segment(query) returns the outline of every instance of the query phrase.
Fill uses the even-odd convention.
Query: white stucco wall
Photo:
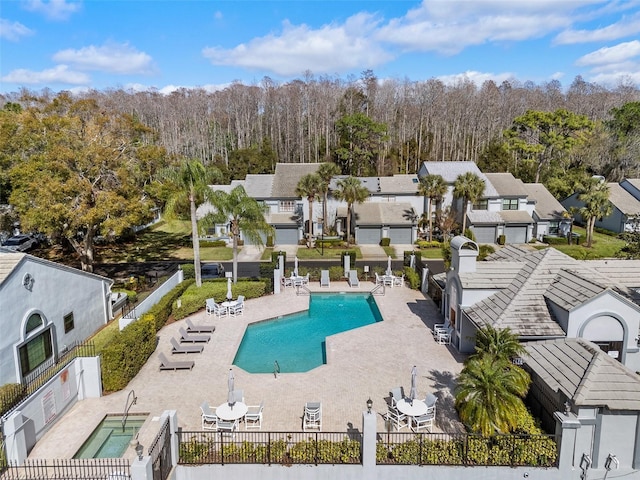
[[[0,384],[20,382],[20,372],[18,358],[18,347],[27,341],[24,334],[26,322],[32,313],[39,313],[47,326],[52,325],[54,330],[53,340],[54,356],[68,346],[76,342],[84,341],[99,328],[110,320],[110,280],[44,261],[31,256],[26,256],[0,285],[0,361]],[[64,316],[73,312],[74,320],[74,328],[66,334],[64,330]],[[28,272],[34,279],[31,291],[23,286],[23,278]],[[32,333],[37,336],[39,330]]]

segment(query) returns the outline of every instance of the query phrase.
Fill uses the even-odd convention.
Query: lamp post
[[[368,414],[371,414],[373,402],[371,398],[369,398],[366,403],[368,411]]]
[[[321,256],[324,256],[324,225],[325,224],[321,223]]]

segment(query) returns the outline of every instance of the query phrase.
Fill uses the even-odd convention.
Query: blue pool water
[[[106,416],[104,419],[93,432],[73,458],[120,458],[124,453],[129,445],[129,443],[143,424],[148,415],[129,415],[125,423],[124,430],[123,429],[121,416],[114,415],[112,416]]]
[[[236,354],[233,364],[250,373],[274,373],[274,361],[279,363],[280,373],[305,372],[326,363],[325,338],[331,335],[374,323],[383,320],[372,296],[368,294],[337,294],[311,294],[309,311],[303,312],[249,325]]]

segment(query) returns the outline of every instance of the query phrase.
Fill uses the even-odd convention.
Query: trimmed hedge
[[[543,236],[543,243],[546,243],[550,245],[564,245],[568,243],[568,241],[567,237],[560,237],[546,236],[547,235]]]
[[[416,290],[420,288],[420,277],[418,273],[411,267],[405,266],[403,272],[405,276],[405,285],[408,285],[412,289]]]
[[[391,245],[390,244],[391,241],[389,237],[386,237],[381,239],[379,244],[383,247],[387,247]]]
[[[419,240],[416,242],[416,246],[421,249],[438,248],[442,247],[442,242],[437,241],[433,241]]]
[[[212,247],[227,247],[227,242],[224,240],[203,240],[199,242],[199,246],[203,248]]]

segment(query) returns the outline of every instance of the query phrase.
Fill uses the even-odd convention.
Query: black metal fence
[[[10,463],[0,477],[3,480],[103,480],[127,480],[131,478],[129,461],[121,458],[105,458],[103,459],[66,459],[52,460],[36,459],[26,460],[24,464],[20,466]]]
[[[504,466],[557,467],[558,449],[554,435],[497,435],[489,437],[467,434],[419,433],[406,432],[378,433],[376,452],[376,464],[381,465],[449,465],[472,466]]]
[[[183,431],[179,433],[179,464],[188,465],[211,464],[284,464],[362,464],[362,436],[360,432],[349,433],[341,432],[255,432],[237,431],[232,436],[219,432]]]
[[[57,373],[63,369],[77,357],[91,357],[95,356],[95,348],[93,343],[87,342],[72,344],[67,350],[59,354],[57,360],[43,364],[33,372],[19,384],[11,385],[3,389],[0,393],[0,417],[10,412],[19,404],[41,387]]]
[[[170,443],[171,436],[170,429],[170,419],[166,418],[158,433],[148,451],[153,467],[153,480],[165,480],[168,478],[172,468],[172,463]]]

